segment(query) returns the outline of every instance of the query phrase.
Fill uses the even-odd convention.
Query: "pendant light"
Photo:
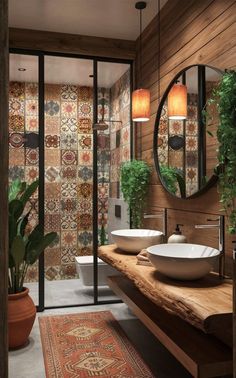
[[[149,120],[150,116],[150,91],[147,89],[140,88],[133,91],[132,96],[132,120],[136,122],[144,122]],[[135,8],[139,10],[140,12],[140,37],[139,35],[140,42],[140,46],[139,50],[140,56],[139,60],[140,62],[140,70],[139,68],[140,82],[142,86],[142,10],[146,8],[146,2],[142,1],[140,1],[135,4]]]
[[[167,106],[168,112],[168,118],[172,120],[185,120],[187,117],[187,89],[186,85],[178,83],[177,83],[172,86],[172,87],[168,95],[168,102]]]

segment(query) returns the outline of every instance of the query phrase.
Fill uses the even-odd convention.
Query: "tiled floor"
[[[120,304],[93,306],[85,306],[81,307],[47,310],[43,313],[39,313],[38,316],[43,316],[53,314],[73,313],[106,310],[110,310],[118,321],[146,363],[150,368],[156,378],[190,378],[191,376],[168,352],[140,322],[139,320],[135,318],[125,304],[121,303]],[[23,349],[9,353],[9,378],[45,378],[43,357],[42,353],[38,322],[38,319],[36,319],[30,338],[30,344]]]

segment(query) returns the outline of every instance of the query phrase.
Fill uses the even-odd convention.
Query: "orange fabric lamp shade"
[[[185,85],[181,84],[174,84],[170,91],[168,95],[168,118],[171,119],[182,120],[187,118],[187,88]]]
[[[146,89],[136,89],[132,94],[132,120],[136,122],[144,122],[149,120],[150,118],[150,91]]]

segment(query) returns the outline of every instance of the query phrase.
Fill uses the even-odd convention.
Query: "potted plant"
[[[8,287],[9,296],[8,297],[8,314],[9,336],[9,348],[16,348],[26,344],[34,322],[36,314],[36,309],[34,304],[28,293],[30,292],[24,285],[24,281],[28,267],[36,262],[39,256],[43,251],[47,247],[53,242],[57,235],[54,231],[45,235],[44,234],[39,224],[31,230],[28,221],[31,209],[27,210],[26,205],[31,196],[38,189],[38,180],[29,185],[19,180],[14,180],[10,186],[9,191],[9,264]]]
[[[131,220],[131,224],[132,228],[140,228],[142,224],[143,214],[146,202],[146,198],[150,177],[151,169],[146,162],[135,160],[131,160],[133,161],[123,163],[121,167],[121,190],[123,194],[124,198],[128,205],[128,209],[130,214]]]
[[[236,71],[230,71],[224,73],[218,87],[214,90],[213,97],[208,102],[209,105],[216,105],[219,117],[219,124],[217,130],[217,138],[219,142],[218,155],[218,159],[219,165],[216,172],[219,178],[218,185],[218,190],[220,197],[220,202],[225,212],[228,223],[227,229],[230,234],[236,234],[236,205],[235,201],[236,195]]]

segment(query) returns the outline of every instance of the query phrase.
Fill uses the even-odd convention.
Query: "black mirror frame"
[[[164,183],[160,172],[158,155],[157,151],[158,145],[157,146],[159,126],[159,122],[161,115],[163,106],[167,98],[169,92],[171,88],[176,81],[184,72],[193,67],[208,67],[212,69],[221,74],[223,74],[223,71],[219,69],[206,64],[207,65],[201,64],[193,64],[184,68],[180,71],[175,76],[169,84],[162,97],[159,105],[155,121],[154,127],[153,150],[153,155],[155,167],[159,177],[161,183],[164,188],[173,198],[181,200],[186,200],[193,199],[203,194],[218,181],[218,177],[217,173],[213,173],[211,177],[208,181],[207,184],[195,193],[190,196],[186,197],[179,197],[170,192]],[[218,171],[218,167],[216,165],[215,170]]]

